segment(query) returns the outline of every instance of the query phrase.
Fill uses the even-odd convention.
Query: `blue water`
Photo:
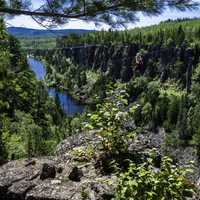
[[[56,95],[59,101],[60,105],[67,116],[68,115],[73,115],[75,114],[84,112],[84,106],[79,104],[68,95],[67,92],[60,92],[54,88],[49,88],[48,91],[50,97],[56,98]],[[31,70],[35,73],[36,77],[38,80],[42,80],[45,78],[46,72],[44,65],[39,61],[29,57],[28,59],[28,63]]]
[[[37,79],[39,80],[43,80],[45,78],[46,72],[46,71],[42,63],[42,62],[39,61],[29,57],[28,59],[28,63],[30,68],[35,74]]]

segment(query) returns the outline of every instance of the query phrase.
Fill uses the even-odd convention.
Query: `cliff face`
[[[97,147],[100,140],[95,132],[86,133],[73,136],[62,142],[58,146],[54,156],[52,157],[28,160],[14,161],[8,163],[0,167],[0,194],[1,200],[82,200],[110,200],[114,197],[117,180],[116,176],[111,172],[106,170],[108,166],[108,162],[112,161],[112,158],[102,156]],[[154,148],[157,154],[157,164],[159,165],[160,160],[166,153],[171,155],[177,163],[183,165],[190,160],[194,160],[196,167],[197,165],[196,172],[192,178],[198,185],[199,175],[199,167],[198,157],[195,149],[190,147],[173,149],[171,148],[163,149],[163,146],[165,138],[165,133],[163,129],[159,129],[158,133],[150,133],[139,135],[129,145],[129,158],[134,159],[135,163],[137,159],[145,159],[147,150]]]
[[[48,61],[52,61],[52,59],[51,55],[58,56],[64,56],[68,58],[71,58],[74,63],[78,64],[78,65],[86,67],[95,69],[99,68],[103,69],[109,64],[117,65],[118,63],[121,66],[125,65],[126,66],[130,66],[139,48],[137,45],[117,46],[112,46],[92,45],[88,45],[84,46],[83,45],[79,46],[73,46],[65,48],[60,49],[56,49],[40,50],[42,49],[34,50],[29,50],[29,52],[37,56],[41,56],[45,57]]]
[[[163,47],[156,45],[148,45],[131,44],[127,45],[118,45],[108,46],[98,45],[76,46],[69,47],[60,49],[38,50],[31,50],[28,52],[37,56],[42,56],[49,63],[55,65],[60,65],[59,58],[63,57],[70,58],[73,62],[81,67],[92,69],[100,69],[105,72],[110,71],[111,76],[115,79],[120,79],[120,78],[124,81],[129,81],[134,74],[137,67],[136,57],[142,50],[142,61],[144,66],[145,74],[153,78],[156,76],[164,80],[168,78],[176,79],[180,79],[183,83],[184,86],[186,86],[186,76],[191,75],[188,69],[195,65],[199,61],[199,57],[200,53],[198,48],[189,48],[185,45],[178,47]],[[177,66],[177,62],[181,62],[183,66],[180,70]]]

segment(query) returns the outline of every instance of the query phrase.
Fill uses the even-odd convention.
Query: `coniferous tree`
[[[190,0],[175,0],[171,1],[165,0],[160,1],[154,0],[143,1],[139,0],[134,1],[126,0],[120,0],[116,1],[110,0],[105,1],[103,0],[94,1],[88,0],[72,0],[70,4],[69,4],[68,0],[53,0],[51,1],[45,0],[43,6],[36,10],[35,10],[30,6],[33,1],[19,0],[12,0],[8,1],[4,0],[0,0],[0,12],[4,14],[17,15],[27,15],[39,18],[37,19],[41,21],[47,20],[51,25],[67,23],[69,19],[79,19],[87,21],[93,21],[101,23],[103,22],[115,27],[119,25],[125,25],[130,22],[137,21],[136,12],[140,11],[147,14],[152,15],[156,15],[161,14],[165,7],[169,7],[178,9],[182,11],[188,8],[196,8],[198,4]]]
[[[176,36],[177,44],[181,45],[185,39],[185,33],[181,25],[178,27],[177,35]]]

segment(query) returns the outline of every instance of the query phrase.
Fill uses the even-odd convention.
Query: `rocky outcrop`
[[[95,132],[91,132],[89,133],[83,133],[70,137],[59,144],[55,153],[55,156],[46,158],[40,158],[29,160],[12,161],[0,167],[0,196],[2,200],[111,200],[114,195],[117,182],[117,177],[111,173],[102,173],[101,165],[109,162],[108,157],[102,160],[98,146],[98,144],[101,140]],[[163,129],[159,129],[158,133],[153,133],[147,132],[137,136],[134,141],[130,141],[129,150],[129,157],[135,161],[137,160],[136,154],[140,160],[149,149],[155,149],[157,156],[156,162],[158,167],[162,156],[167,153],[171,155],[174,159],[182,165],[192,159],[195,163],[197,167],[196,174],[192,179],[198,182],[199,173],[198,170],[198,157],[195,150],[191,147],[185,148],[174,148],[170,147],[164,150],[165,133]]]
[[[52,157],[36,159],[36,158],[30,161],[26,160],[13,161],[3,165],[0,169],[0,196],[2,200],[74,200],[82,200],[80,199],[96,200],[111,199],[114,194],[114,190],[116,183],[116,179],[115,175],[102,175],[95,167],[95,161],[90,157],[89,159],[89,151],[95,152],[95,147],[99,140],[94,133],[88,133],[87,135],[81,134],[71,137],[67,140],[63,141],[58,147],[56,152],[56,156]],[[91,151],[89,148],[93,143]]]
[[[109,68],[117,69],[114,72],[113,76],[116,78],[120,78],[120,73],[122,69],[124,66],[128,67],[132,66],[132,64],[139,49],[139,46],[135,44],[131,44],[133,45],[125,45],[127,46],[121,45],[114,46],[96,45],[87,45],[68,47],[60,49],[49,49],[41,50],[43,49],[33,50],[29,50],[29,54],[32,54],[36,56],[40,56],[44,58],[49,63],[56,66],[60,57],[64,57],[69,58],[77,65],[81,67],[93,69],[100,69],[105,72]]]
[[[56,176],[56,169],[54,165],[53,164],[45,163],[44,163],[41,171],[40,178],[42,180],[44,180],[50,178],[54,179]]]
[[[113,78],[118,79],[120,78],[125,81],[129,81],[132,76],[133,76],[133,72],[136,68],[136,56],[138,52],[143,49],[145,53],[143,57],[143,63],[146,74],[151,77],[160,76],[163,81],[169,78],[182,79],[184,85],[190,88],[191,65],[195,66],[198,62],[200,57],[199,52],[195,48],[193,49],[188,48],[184,44],[179,47],[165,47],[157,45],[143,45],[135,43],[130,44],[112,45],[109,46],[105,45],[87,45],[73,46],[62,48],[29,50],[29,53],[34,55],[43,57],[49,64],[57,66],[59,62],[61,57],[69,58],[76,64],[81,67],[92,69],[100,69],[104,72],[109,71]],[[181,69],[175,69],[177,61],[183,63],[183,68]],[[177,70],[177,74],[173,72]],[[185,83],[186,80],[189,83]]]

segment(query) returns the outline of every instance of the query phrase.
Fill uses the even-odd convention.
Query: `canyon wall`
[[[105,72],[110,71],[114,79],[121,79],[126,82],[133,76],[137,68],[136,56],[138,55],[138,51],[142,56],[142,64],[146,75],[152,77],[160,77],[162,81],[164,81],[169,78],[178,80],[180,79],[184,86],[188,85],[186,81],[190,82],[190,78],[193,66],[194,66],[198,63],[200,55],[199,48],[188,48],[184,44],[180,47],[173,46],[163,47],[156,45],[148,45],[131,44],[127,45],[113,45],[109,46],[103,45],[88,45],[82,46],[77,45],[64,48],[50,49],[38,49],[36,50],[30,49],[28,53],[45,58],[45,60],[53,65],[58,65],[60,62],[60,58],[62,57],[70,58],[73,62],[81,67],[92,69],[99,69]]]

